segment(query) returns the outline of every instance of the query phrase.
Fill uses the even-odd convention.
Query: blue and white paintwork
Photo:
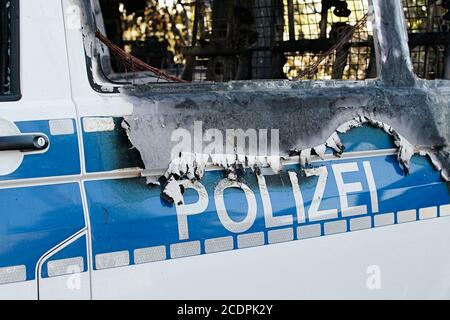
[[[306,177],[298,163],[289,163],[280,174],[258,177],[249,171],[241,178],[239,188],[219,189],[226,172],[209,169],[201,181],[186,185],[185,206],[174,206],[161,200],[159,187],[146,185],[139,156],[132,148],[120,124],[121,117],[132,113],[133,105],[122,94],[100,94],[92,89],[87,76],[84,48],[79,26],[70,23],[78,13],[71,0],[48,0],[44,6],[42,1],[31,0],[21,7],[21,59],[22,101],[1,103],[0,118],[13,124],[23,133],[42,133],[48,136],[51,146],[43,153],[25,155],[15,171],[0,177],[0,299],[12,299],[189,298],[383,298],[450,297],[450,256],[447,251],[450,240],[450,189],[426,157],[412,157],[410,175],[405,175],[396,158],[396,151],[390,137],[381,130],[369,127],[355,128],[340,137],[347,150],[341,158],[335,158],[329,149],[326,159],[313,162],[310,169],[326,168],[326,173]],[[382,286],[374,291],[366,284],[374,267],[381,270]],[[107,119],[88,128],[85,119]]]
[[[85,187],[90,215],[91,230],[94,241],[92,245],[93,255],[100,260],[107,258],[110,253],[123,261],[116,265],[114,257],[108,262],[111,267],[183,257],[302,239],[389,225],[447,215],[450,201],[448,187],[426,157],[413,157],[410,175],[405,175],[392,149],[376,150],[377,142],[357,145],[353,142],[343,139],[350,152],[345,154],[348,159],[336,159],[312,163],[311,168],[327,168],[321,176],[305,177],[298,163],[286,166],[280,174],[258,178],[254,173],[246,173],[235,186],[222,191],[223,203],[219,201],[220,184],[227,181],[225,171],[208,171],[200,182],[186,183],[185,205],[173,206],[160,199],[160,188],[147,186],[144,179],[97,180],[85,182]],[[378,130],[373,136],[379,136],[380,145],[391,146],[383,130],[368,128],[359,132]],[[375,151],[372,156],[352,158],[356,150],[368,153]],[[345,185],[361,190],[344,194],[339,189]],[[101,268],[94,263],[95,270],[107,268],[108,264],[102,263]],[[313,200],[319,201],[314,209]],[[336,183],[336,177],[343,180]]]

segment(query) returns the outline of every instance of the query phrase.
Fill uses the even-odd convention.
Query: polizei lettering
[[[198,193],[198,199],[194,202],[176,206],[179,237],[181,241],[190,239],[189,226],[189,218],[195,216],[213,212],[213,205],[221,226],[229,232],[235,234],[245,233],[253,227],[259,213],[263,218],[266,229],[288,226],[297,224],[378,213],[379,207],[378,194],[370,162],[365,161],[361,162],[340,162],[315,168],[305,169],[306,177],[300,177],[297,172],[288,170],[288,180],[278,187],[275,192],[270,192],[270,186],[263,175],[257,175],[257,188],[252,188],[243,181],[220,180],[214,187],[213,192],[207,190],[201,182],[181,181],[185,190],[192,189]],[[238,220],[227,208],[227,199],[230,195],[228,188],[241,191],[240,199],[247,206]],[[275,210],[274,206],[280,207],[281,202],[284,210]],[[279,200],[280,194],[284,194],[283,198]],[[228,203],[235,200],[228,198]],[[285,210],[291,206],[292,210]],[[314,180],[316,185],[311,186]],[[303,184],[307,186],[302,189]],[[290,200],[290,204],[285,202]]]

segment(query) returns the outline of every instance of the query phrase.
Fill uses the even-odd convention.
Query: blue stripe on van
[[[78,183],[6,189],[0,189],[0,268],[21,265],[26,265],[27,280],[35,279],[35,268],[40,257],[53,247],[64,241],[85,227],[80,190]]]
[[[114,131],[92,132],[87,132],[83,131],[83,138],[86,168],[86,172],[90,173],[95,172],[102,172],[120,169],[138,167],[144,167],[139,153],[131,144],[124,130],[121,126],[122,118],[113,118],[115,126]]]
[[[25,156],[21,165],[15,172],[5,176],[0,176],[0,180],[10,180],[59,176],[81,174],[78,140],[76,130],[75,120],[73,119],[75,134],[51,136],[48,119],[40,121],[28,121],[15,123],[22,133],[44,133],[49,137],[50,143],[49,149],[44,154],[31,154]]]
[[[341,163],[356,162],[360,172],[345,173],[345,183],[362,182],[363,192],[349,194],[348,199],[350,206],[367,205],[369,218],[373,222],[374,216],[384,213],[396,213],[400,211],[446,205],[450,203],[449,187],[442,180],[427,158],[416,156],[412,158],[410,175],[405,177],[395,155],[366,158],[324,161],[320,165],[325,165],[329,171],[328,180],[320,209],[338,209],[338,218],[317,222],[308,221],[298,225],[294,198],[287,171],[297,171],[300,185],[307,213],[317,184],[318,177],[302,177],[299,165],[292,165],[285,168],[286,172],[266,178],[273,209],[273,216],[291,214],[295,223],[291,227],[303,226],[320,223],[323,232],[325,223],[336,221],[344,221],[348,229],[350,218],[342,216],[338,192],[331,165]],[[89,208],[93,243],[93,255],[127,250],[133,262],[133,249],[164,246],[168,252],[170,245],[179,243],[177,215],[175,208],[162,201],[160,197],[160,187],[148,187],[143,179],[126,179],[122,180],[92,181],[85,182]],[[188,217],[189,233],[189,241],[194,241],[231,236],[236,247],[237,236],[224,228],[217,215],[214,197],[214,189],[218,182],[225,177],[225,171],[209,171],[201,182],[206,188],[209,198],[208,208],[203,213]],[[246,173],[241,180],[254,192],[257,202],[257,217],[253,226],[243,234],[261,232],[266,235],[264,244],[268,244],[267,233],[273,229],[266,228],[260,191],[255,174]],[[242,191],[238,189],[227,189],[224,194],[226,208],[233,221],[241,221],[247,215],[247,202]],[[363,161],[369,161],[373,171],[379,202],[379,212],[373,215],[372,211],[368,183],[364,175]],[[186,204],[198,201],[198,192],[188,188],[184,196]],[[205,253],[205,249],[202,245],[200,253]],[[294,235],[293,240],[298,238]]]

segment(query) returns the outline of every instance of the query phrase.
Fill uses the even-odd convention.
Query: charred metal
[[[372,0],[372,6],[375,44],[378,61],[378,78],[374,80],[356,81],[289,81],[285,80],[235,81],[224,83],[201,83],[130,85],[119,88],[134,106],[133,114],[124,117],[126,131],[132,144],[139,150],[146,170],[162,170],[166,172],[162,195],[176,203],[182,203],[181,191],[176,186],[176,181],[182,179],[196,180],[202,178],[206,165],[220,166],[227,171],[228,178],[232,180],[238,179],[237,169],[243,168],[259,172],[261,167],[270,166],[276,174],[281,168],[283,161],[297,155],[302,167],[307,167],[312,156],[323,157],[327,148],[332,148],[336,156],[340,156],[344,151],[337,133],[344,134],[353,128],[365,125],[376,126],[391,136],[398,149],[398,159],[407,175],[411,158],[415,153],[429,158],[444,180],[448,181],[450,172],[450,86],[449,81],[442,80],[428,81],[417,78],[412,69],[402,8],[400,1],[382,0]],[[280,155],[276,159],[266,156],[231,154],[197,154],[188,149],[176,159],[171,159],[171,135],[174,130],[182,128],[193,134],[195,121],[201,121],[206,129],[279,129]],[[92,29],[85,34],[94,42]],[[150,177],[148,183],[159,183],[158,179]]]

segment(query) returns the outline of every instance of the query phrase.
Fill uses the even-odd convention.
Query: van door
[[[2,62],[2,89],[0,102],[0,299],[90,298],[90,288],[86,239],[86,228],[80,186],[80,160],[75,108],[71,99],[70,82],[60,1],[7,1],[1,0]],[[3,47],[5,43],[11,43],[8,48]]]
[[[406,110],[413,99],[424,99],[419,88],[390,88],[395,84],[380,82],[341,83],[287,82],[258,82],[173,86],[160,84],[120,88],[121,83],[105,80],[105,51],[95,38],[96,28],[104,34],[98,1],[65,0],[64,7],[73,96],[78,112],[79,130],[82,140],[82,186],[89,214],[92,254],[92,298],[97,299],[135,298],[144,299],[244,299],[445,297],[450,291],[440,279],[447,277],[450,258],[448,254],[450,202],[448,185],[430,159],[422,155],[414,155],[408,162],[409,175],[405,174],[401,158],[411,150],[392,127],[363,118],[351,119],[364,108],[375,112],[383,108],[398,116],[403,116],[398,104]],[[275,175],[267,162],[258,174],[249,170],[237,181],[229,178],[228,159],[218,156],[207,169],[202,179],[193,179],[199,172],[182,172],[191,159],[185,158],[173,163],[169,173],[175,181],[163,200],[160,186],[148,185],[143,175],[151,177],[163,176],[172,158],[165,157],[172,132],[204,137],[204,131],[194,129],[201,120],[206,129],[267,129],[271,123],[287,140],[324,138],[317,147],[305,150],[283,162],[284,170]],[[395,37],[403,33],[380,31],[383,43],[384,82],[390,66],[409,60],[406,56],[400,56],[387,44],[401,41]],[[391,14],[400,8],[397,2],[379,0],[379,7],[385,8],[376,21],[378,27],[400,25]],[[176,197],[181,192],[180,183],[184,190],[183,201]],[[149,167],[144,171],[141,157]]]

